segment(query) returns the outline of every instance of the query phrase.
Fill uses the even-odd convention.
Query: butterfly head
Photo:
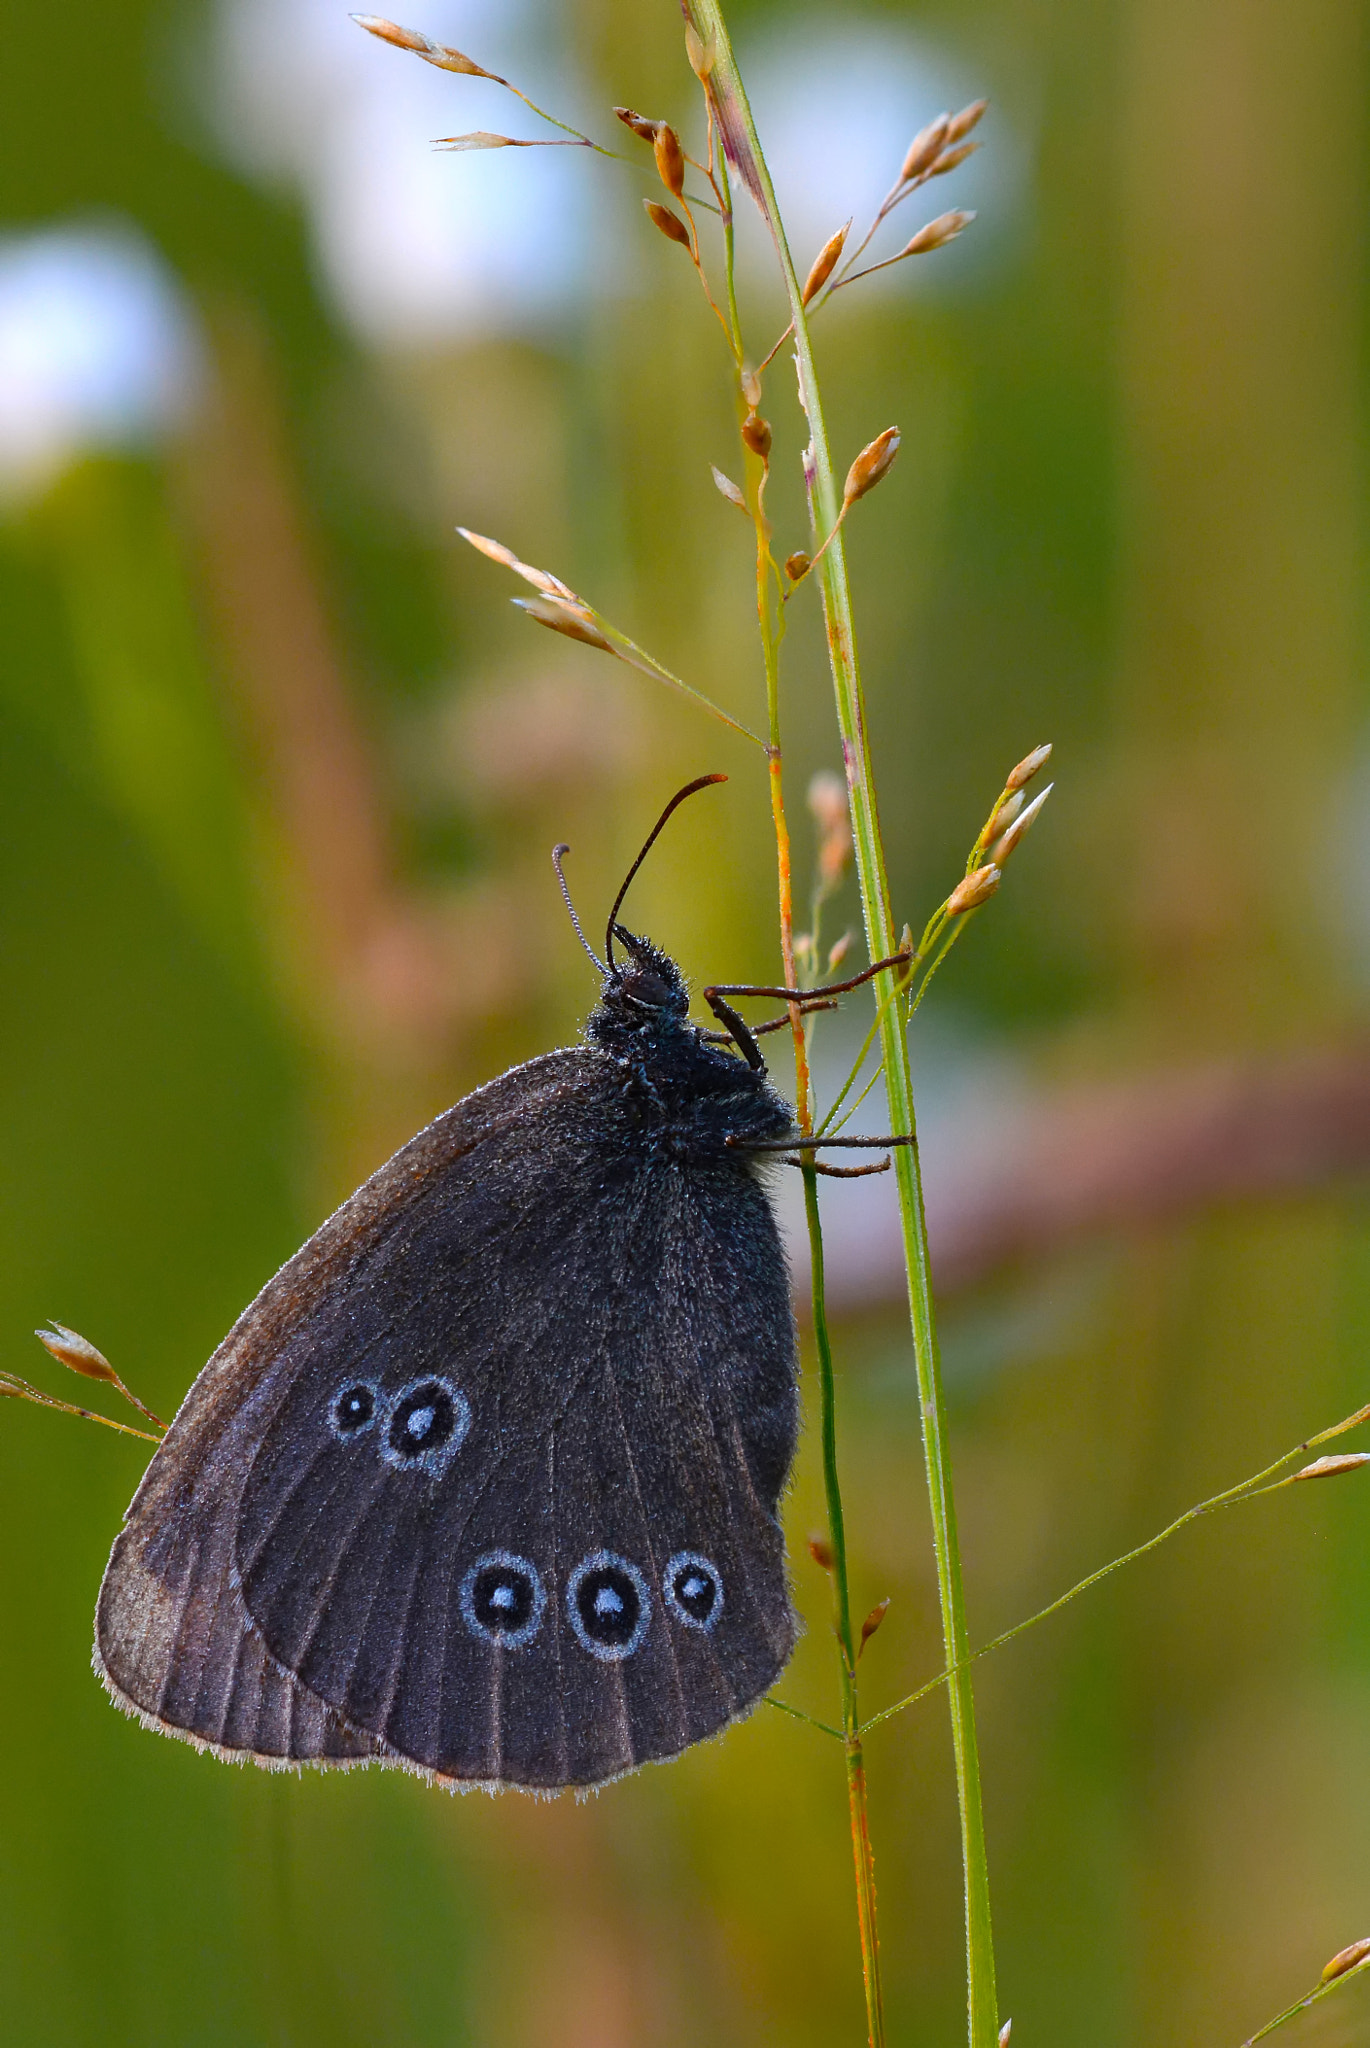
[[[678,1034],[688,1018],[689,994],[682,974],[670,956],[644,938],[635,935],[618,922],[618,914],[631,883],[667,821],[681,802],[701,789],[727,778],[716,774],[699,777],[672,796],[627,873],[608,915],[603,961],[596,954],[583,933],[570,896],[561,863],[568,848],[563,842],[553,850],[553,863],[569,916],[580,942],[602,975],[601,998],[589,1021],[589,1037],[600,1045],[623,1037],[625,1032],[640,1040],[645,1036]],[[615,956],[616,941],[624,957]]]
[[[663,949],[615,924],[612,929],[625,957],[615,961],[604,977],[597,1014],[621,1027],[637,1030],[682,1022],[688,1013],[689,993],[678,966]]]

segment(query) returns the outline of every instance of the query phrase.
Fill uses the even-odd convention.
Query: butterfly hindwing
[[[550,1055],[479,1091],[399,1152],[267,1287],[203,1374],[137,1496],[102,1592],[98,1648],[115,1686],[144,1714],[226,1748],[340,1761],[370,1754],[451,1777],[546,1787],[592,1783],[711,1734],[755,1700],[782,1667],[794,1636],[775,1506],[795,1439],[794,1344],[782,1258],[764,1193],[740,1159],[682,1162],[618,1143],[615,1067],[589,1052]],[[231,1559],[203,1557],[206,1513],[218,1544],[231,1529]],[[270,1752],[257,1737],[272,1713],[286,1726]],[[279,1697],[251,1706],[254,1666]]]
[[[233,1540],[242,1482],[250,1457],[247,1436],[253,1413],[249,1402],[214,1442],[214,1453],[190,1476],[170,1464],[150,1467],[105,1576],[97,1613],[96,1668],[118,1703],[144,1721],[229,1756],[249,1754],[266,1763],[346,1764],[373,1757],[379,1747],[371,1736],[345,1725],[337,1714],[273,1659],[247,1614],[236,1579]]]
[[[135,1495],[102,1583],[96,1618],[95,1666],[119,1705],[145,1721],[202,1745],[267,1761],[347,1762],[381,1753],[375,1738],[348,1726],[269,1652],[243,1603],[236,1562],[236,1540],[244,1486],[288,1382],[291,1335],[348,1283],[356,1268],[467,1148],[519,1109],[515,1073],[477,1093],[439,1119],[370,1178],[260,1292],[199,1375]],[[531,1082],[524,1105],[534,1124],[542,1095],[573,1084],[562,1053],[518,1071]]]

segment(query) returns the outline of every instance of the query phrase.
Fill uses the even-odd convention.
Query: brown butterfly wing
[[[388,1761],[374,1735],[349,1725],[271,1654],[244,1606],[236,1570],[235,1545],[244,1488],[265,1418],[280,1396],[271,1372],[296,1323],[346,1282],[350,1269],[452,1161],[515,1110],[509,1075],[467,1099],[416,1137],[362,1186],[263,1289],[201,1371],[145,1474],[113,1547],[97,1603],[94,1667],[118,1705],[145,1723],[209,1749],[270,1764],[348,1764],[364,1759]],[[555,1088],[565,1054],[533,1063]]]
[[[117,1692],[160,1725],[260,1757],[343,1763],[367,1755],[448,1776],[546,1787],[592,1783],[711,1734],[754,1700],[782,1667],[794,1637],[775,1507],[794,1438],[794,1346],[782,1259],[763,1192],[735,1157],[696,1170],[647,1169],[615,1126],[612,1068],[595,1054],[554,1054],[478,1092],[396,1155],[268,1286],[203,1373],[137,1497],[102,1591],[97,1651]],[[469,1427],[439,1470],[405,1469],[383,1451],[378,1423],[425,1373],[440,1376],[469,1408]],[[628,1655],[600,1652],[578,1628],[570,1597],[577,1567],[608,1553],[640,1588],[645,1634]],[[545,1608],[531,1639],[511,1647],[471,1626],[472,1565],[516,1553],[533,1572]],[[718,1577],[722,1607],[703,1628],[664,1594],[671,1559],[702,1554]],[[353,1379],[380,1405],[355,1442],[339,1434],[330,1405]]]

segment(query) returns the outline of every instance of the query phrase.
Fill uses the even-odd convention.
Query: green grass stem
[[[944,1404],[940,1378],[921,1179],[916,1146],[896,1147],[895,1164],[946,1659],[964,1872],[970,2048],[997,2048],[999,2030],[987,1858],[968,1637]],[[726,146],[767,220],[789,297],[801,391],[812,437],[808,473],[813,528],[821,536],[835,532],[841,508],[801,290],[762,150],[730,41],[720,0],[688,0],[695,28],[715,59],[711,82]],[[867,940],[872,959],[895,952],[898,932],[890,903],[842,534],[837,531],[818,569],[852,815],[856,860]],[[915,1121],[907,1040],[897,1004],[887,1007],[880,1032],[892,1131],[912,1137]],[[876,985],[877,1002],[890,987]]]

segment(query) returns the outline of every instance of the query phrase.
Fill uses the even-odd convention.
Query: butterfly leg
[[[802,1169],[806,1164],[811,1165],[815,1172],[828,1177],[841,1178],[855,1178],[884,1173],[890,1170],[892,1161],[887,1153],[879,1162],[853,1167],[836,1167],[814,1160],[807,1161],[786,1156],[780,1163]]]
[[[789,989],[772,985],[718,985],[704,991],[705,998],[719,1015],[715,997],[744,996],[799,1003],[801,1008],[816,998],[832,998],[855,989],[887,969],[907,966],[912,956],[910,949],[905,948],[894,955],[878,961],[846,980],[813,989]]]
[[[855,1136],[802,1136],[778,1140],[751,1139],[737,1135],[728,1135],[724,1142],[729,1148],[768,1152],[812,1151],[819,1148],[876,1149],[915,1145],[916,1139],[911,1135]]]
[[[715,1015],[725,1027],[727,1036],[741,1051],[752,1069],[763,1074],[766,1072],[765,1062],[752,1032],[742,1018],[722,997],[716,988],[710,987],[704,991],[705,1000]]]
[[[790,1017],[786,1015],[747,1027],[754,1039],[766,1034],[790,1028]],[[829,1010],[835,1010],[838,1006],[835,1000],[823,1000],[812,1002],[805,1000],[800,1006],[803,1015]],[[702,1035],[708,1042],[721,1043],[736,1042],[731,1031],[706,1031]]]

